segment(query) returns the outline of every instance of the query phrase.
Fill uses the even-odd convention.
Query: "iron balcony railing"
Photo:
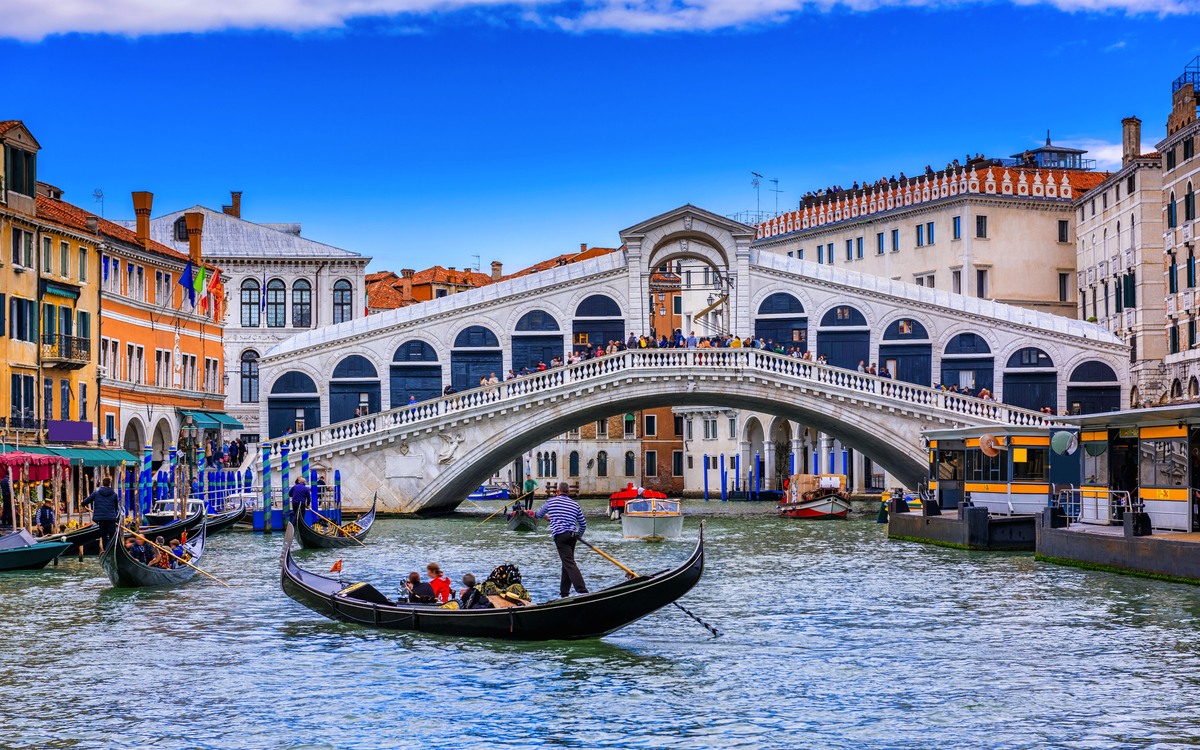
[[[37,430],[41,429],[42,424],[41,420],[33,417],[14,416],[6,417],[0,417],[0,429],[20,429]]]
[[[42,359],[58,360],[75,363],[89,363],[91,359],[90,339],[60,334],[43,334],[42,339]]]

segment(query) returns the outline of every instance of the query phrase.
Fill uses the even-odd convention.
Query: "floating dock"
[[[1148,521],[1138,522],[1138,515],[1145,519],[1145,514],[1127,514],[1121,526],[1107,526],[1078,523],[1070,524],[1058,508],[1051,508],[1038,515],[1036,534],[1036,558],[1040,561],[1183,583],[1200,584],[1200,532],[1160,531],[1149,534]]]
[[[961,506],[944,514],[927,515],[919,512],[895,511],[902,506],[894,501],[888,515],[888,538],[919,542],[967,550],[1008,551],[1034,551],[1036,542],[1036,517],[1032,515],[990,516],[987,507]]]

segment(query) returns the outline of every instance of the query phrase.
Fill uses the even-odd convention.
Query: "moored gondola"
[[[70,545],[66,554],[98,555],[100,551],[100,540],[102,536],[102,531],[97,523],[93,523],[86,526],[63,533],[41,538],[42,542],[66,543]]]
[[[40,542],[25,530],[21,529],[0,537],[0,571],[25,570],[37,570],[43,568],[52,560],[67,551],[68,545],[61,542]]]
[[[210,537],[223,532],[231,528],[243,519],[247,511],[244,498],[238,498],[238,506],[231,510],[215,514],[206,519],[205,526],[205,536]]]
[[[390,600],[369,583],[348,584],[300,569],[292,558],[293,526],[287,528],[281,560],[281,583],[285,593],[314,611],[328,618],[382,629],[415,631],[438,635],[532,641],[595,638],[609,634],[681,598],[700,580],[704,564],[704,526],[701,522],[699,541],[690,557],[677,568],[630,579],[603,590],[535,605],[489,609],[444,609],[434,605],[418,605]]]
[[[308,549],[339,548],[358,545],[367,535],[375,519],[377,498],[372,503],[370,511],[355,521],[360,530],[349,536],[343,535],[338,532],[337,536],[320,532],[307,523],[306,514],[308,507],[307,503],[303,504],[297,513],[296,526],[296,536],[302,548]]]
[[[185,532],[190,534],[200,526],[205,521],[205,509],[201,504],[190,517],[164,525],[143,527],[138,532],[151,539],[156,536],[161,535],[168,539],[181,536]]]
[[[124,545],[125,539],[130,533],[121,525],[109,548],[100,556],[100,565],[116,588],[131,588],[177,584],[188,580],[195,575],[197,569],[181,563],[177,568],[168,569],[153,567],[131,558]],[[203,554],[205,542],[205,528],[202,515],[200,525],[193,539],[184,544],[190,555],[189,563],[196,564]],[[147,533],[143,533],[151,542],[155,539]],[[165,537],[166,541],[170,542],[170,537]]]

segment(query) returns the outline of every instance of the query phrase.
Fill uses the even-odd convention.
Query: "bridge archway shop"
[[[609,341],[626,340],[625,322],[619,305],[610,296],[599,294],[587,296],[577,307],[572,325],[573,343],[573,351],[584,351],[590,346],[606,346]]]
[[[321,423],[320,416],[321,406],[319,392],[313,379],[305,373],[297,371],[284,372],[273,384],[268,401],[268,435],[273,439],[281,436],[289,429],[295,432],[301,432],[319,427]]]
[[[512,335],[511,368],[514,372],[519,372],[523,369],[535,370],[540,362],[549,367],[554,359],[563,357],[563,337],[557,320],[548,312],[541,310],[533,310],[524,314],[518,321]]]
[[[415,398],[418,402],[436,398],[442,394],[442,368],[438,360],[437,351],[429,344],[418,339],[401,344],[395,351],[390,369],[390,392],[391,408],[398,408],[409,403],[410,396]]]
[[[785,349],[798,348],[802,354],[808,351],[808,319],[802,304],[796,297],[785,292],[770,294],[760,305],[755,319],[754,338],[769,341],[784,345]]]
[[[471,325],[462,330],[456,337],[451,355],[451,383],[456,390],[463,391],[479,387],[481,379],[487,378],[493,375],[499,380],[504,380],[503,355],[498,338],[489,328],[478,325]]]

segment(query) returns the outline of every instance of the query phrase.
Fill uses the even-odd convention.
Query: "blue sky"
[[[1119,158],[1120,118],[1139,115],[1148,147],[1165,135],[1171,82],[1200,50],[1194,7],[1165,0],[1017,5],[985,2],[891,5],[885,0],[857,0],[854,6],[799,5],[799,0],[598,0],[592,3],[395,0],[178,3],[110,0],[94,15],[89,0],[0,0],[0,58],[29,72],[33,96],[6,96],[0,119],[23,119],[42,144],[38,177],[66,189],[66,199],[93,210],[92,190],[103,188],[108,218],[132,218],[131,190],[155,192],[155,215],[199,203],[218,209],[233,188],[244,191],[243,216],[254,221],[303,223],[305,236],[375,257],[370,270],[466,265],[501,260],[509,272],[580,245],[616,245],[618,230],[688,201],[725,215],[755,207],[750,171],[779,180],[781,209],[793,204],[805,190],[941,166],[972,151],[1004,157],[1042,141],[1048,127],[1055,141],[1081,144],[1103,159]],[[776,197],[763,182],[762,207],[774,209]]]

